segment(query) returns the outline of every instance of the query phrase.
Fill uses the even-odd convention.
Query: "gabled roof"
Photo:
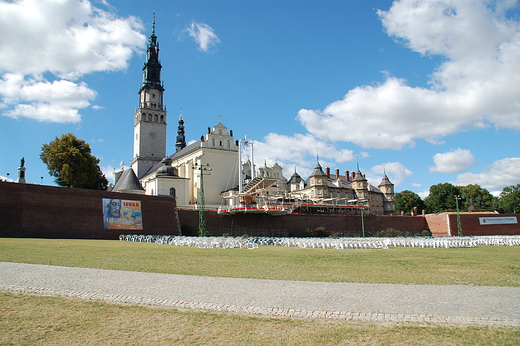
[[[144,191],[144,190],[139,181],[132,168],[129,168],[124,171],[114,187],[112,191],[116,192],[119,191],[121,192],[130,190],[135,191]]]

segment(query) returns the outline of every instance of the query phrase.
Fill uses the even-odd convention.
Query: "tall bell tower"
[[[162,66],[159,60],[159,46],[155,32],[155,12],[152,24],[152,33],[149,39],[147,50],[147,59],[143,67],[143,81],[139,93],[139,108],[136,110],[134,118],[134,150],[131,162],[133,170],[139,179],[143,177],[149,170],[152,167],[166,156],[166,117],[167,113],[163,101],[164,87],[160,77]]]

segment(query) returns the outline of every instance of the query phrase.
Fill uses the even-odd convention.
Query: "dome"
[[[160,176],[176,176],[176,172],[175,168],[171,166],[171,158],[167,157],[160,162],[164,165],[157,169],[156,174]]]

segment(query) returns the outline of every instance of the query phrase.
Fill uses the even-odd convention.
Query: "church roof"
[[[133,170],[134,169],[129,168],[124,171],[114,187],[112,191],[116,192],[121,191],[119,192],[131,190],[136,191],[144,191],[144,190],[139,181]]]

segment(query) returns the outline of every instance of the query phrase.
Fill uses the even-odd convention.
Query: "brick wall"
[[[466,236],[493,235],[520,235],[520,223],[514,224],[491,224],[481,225],[479,221],[479,217],[505,217],[516,216],[520,222],[520,215],[516,214],[502,214],[498,215],[493,213],[486,214],[480,213],[460,213],[462,233]],[[426,215],[426,219],[433,236],[458,236],[457,213],[444,213],[442,214],[436,214]]]
[[[175,200],[171,198],[117,193],[102,191],[77,189],[25,184],[0,182],[0,237],[76,238],[93,239],[118,239],[119,235],[123,233],[156,234],[178,234]],[[136,231],[118,230],[104,230],[102,198],[114,198],[141,201],[141,209],[143,217],[143,230]]]
[[[226,233],[236,236],[246,234],[253,236],[302,236],[306,229],[314,229],[318,227],[324,227],[331,233],[337,232],[342,236],[361,236],[361,217],[354,215],[299,215],[293,214],[281,216],[272,216],[265,214],[238,214],[222,216],[213,211],[207,211],[206,216],[206,223],[207,229],[211,234],[216,236]],[[373,234],[381,229],[394,228],[405,232],[418,233],[427,228],[424,216],[413,217],[409,216],[380,216],[370,215],[364,217],[366,235]],[[197,235],[198,229],[198,210],[178,210],[184,235]]]
[[[0,182],[0,237],[82,238],[91,239],[118,239],[119,235],[131,233],[175,235],[179,234],[175,202],[172,198],[55,187],[37,185]],[[272,216],[264,214],[237,214],[230,216],[221,216],[213,211],[206,211],[207,230],[213,235],[227,233],[231,235],[274,236],[302,236],[305,230],[324,226],[330,233],[338,232],[341,236],[361,236],[361,217],[357,215],[298,215]],[[392,228],[413,234],[428,228],[436,236],[457,235],[457,214],[440,214],[423,216],[388,216],[368,215],[364,217],[366,235],[374,234],[380,230]],[[121,230],[105,230],[103,223],[102,198],[115,198],[141,201],[141,208],[143,216],[143,231]],[[461,221],[464,235],[507,235],[520,234],[520,224],[498,225],[480,225],[478,217],[517,216],[513,215],[475,214],[461,214]],[[199,219],[198,210],[179,210],[178,214],[184,235],[197,235]]]

